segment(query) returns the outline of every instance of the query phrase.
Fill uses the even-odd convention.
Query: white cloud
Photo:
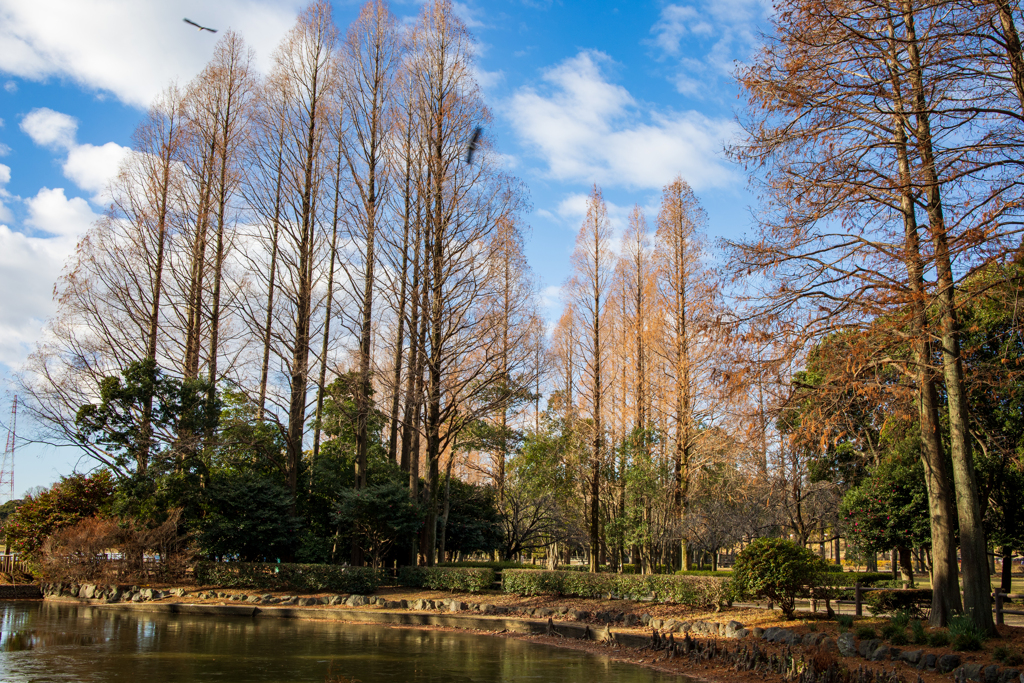
[[[732,120],[710,118],[695,111],[676,112],[637,101],[627,89],[606,79],[604,69],[612,62],[608,56],[598,51],[583,51],[544,72],[546,87],[541,90],[525,87],[515,92],[505,109],[516,132],[547,163],[549,176],[561,180],[596,182],[604,186],[659,189],[680,174],[697,189],[724,185],[735,180],[734,173],[725,163],[721,155],[722,146],[738,132]]]
[[[108,200],[107,187],[111,180],[115,177],[122,162],[131,150],[112,142],[99,146],[88,144],[76,145],[69,152],[67,160],[63,165],[64,175],[81,189],[93,193],[93,202],[102,203]]]
[[[486,16],[486,12],[480,8],[471,6],[465,3],[457,2],[453,2],[453,8],[456,14],[469,29],[487,28],[488,26],[482,18]]]
[[[45,147],[63,149],[67,149],[74,145],[78,125],[77,120],[69,115],[46,108],[38,108],[33,110],[23,118],[20,126],[21,130],[29,136],[35,144]]]
[[[655,35],[654,44],[669,54],[675,55],[679,53],[682,39],[688,34],[706,36],[713,33],[714,28],[696,8],[688,6],[668,5],[663,9],[660,17],[650,31]]]
[[[4,90],[9,93],[13,94],[17,92],[18,88],[17,84],[14,80],[9,80],[4,83]]]
[[[478,65],[474,64],[472,68],[472,73],[477,84],[484,90],[489,90],[500,84],[504,81],[505,75],[502,70],[488,71],[481,69]]]
[[[56,236],[77,238],[85,233],[88,229],[99,217],[84,199],[66,196],[63,188],[44,188],[40,189],[36,196],[25,201],[28,210],[27,225]]]
[[[543,308],[553,311],[560,311],[563,305],[562,298],[562,286],[552,285],[543,288],[539,293],[540,303]]]
[[[13,216],[10,210],[5,204],[3,200],[9,199],[10,195],[4,186],[11,181],[11,168],[3,164],[0,164],[0,221],[9,221],[13,220]]]
[[[678,69],[668,76],[680,93],[702,99],[720,90],[716,86],[723,78],[730,78],[737,64],[747,60],[760,43],[758,28],[774,10],[768,0],[737,0],[727,3],[710,0],[694,0],[688,3],[666,5],[651,30],[653,38],[645,42],[654,47],[662,59],[674,59]]]
[[[78,144],[75,138],[78,124],[74,117],[46,108],[34,110],[24,117],[20,127],[38,145],[67,152],[67,157],[63,164],[64,175],[81,189],[92,193],[92,201],[101,204],[109,200],[107,188],[130,149],[111,142],[98,146],[90,144]]]
[[[11,368],[21,365],[39,338],[44,322],[54,314],[55,306],[52,297],[53,287],[67,259],[72,255],[77,242],[98,217],[84,200],[65,196],[63,189],[42,188],[37,195],[25,202],[29,213],[25,224],[54,236],[33,236],[11,230],[7,225],[0,224],[0,291],[7,293],[4,304],[0,309],[0,362]]]
[[[137,0],[96,0],[88,3],[80,0],[0,0],[0,72],[39,82],[52,77],[68,78],[87,88],[109,92],[130,105],[146,107],[171,80],[186,81],[200,71],[212,53],[213,46],[226,28],[238,31],[256,50],[262,65],[268,64],[273,49],[293,24],[303,0],[222,0],[214,4],[203,0],[182,0],[178,2],[141,2]],[[197,31],[181,21],[186,16],[223,32],[216,35]]]

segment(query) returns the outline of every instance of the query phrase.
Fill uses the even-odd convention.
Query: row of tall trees
[[[644,572],[669,563],[689,569],[693,554],[687,543],[693,523],[688,512],[700,479],[729,460],[734,466],[737,449],[724,434],[726,395],[715,355],[721,343],[720,302],[706,258],[703,231],[707,218],[690,186],[679,177],[664,188],[655,231],[638,205],[632,210],[626,230],[615,236],[600,189],[593,187],[572,258],[573,274],[564,287],[565,310],[552,337],[548,428],[561,432],[561,456],[571,481],[578,518],[584,520],[591,570],[607,561],[616,566],[632,559]],[[572,448],[563,442],[570,431]]]
[[[535,289],[522,255],[520,215],[526,204],[525,189],[496,165],[485,135],[471,166],[464,150],[475,128],[490,120],[472,74],[473,40],[448,1],[426,3],[414,25],[404,26],[382,1],[368,2],[345,33],[338,30],[327,2],[308,5],[274,53],[269,74],[257,73],[253,55],[241,36],[229,31],[218,43],[208,66],[186,87],[170,86],[135,131],[133,150],[112,186],[113,205],[80,245],[56,287],[59,311],[21,380],[39,418],[57,441],[79,445],[122,480],[159,476],[152,455],[166,445],[200,451],[218,438],[213,431],[158,433],[151,400],[133,414],[141,444],[131,461],[112,456],[108,440],[80,428],[79,409],[98,400],[97,386],[147,358],[164,374],[188,381],[202,378],[210,393],[227,389],[252,408],[252,420],[276,432],[284,448],[263,452],[296,500],[300,481],[315,469],[324,446],[325,401],[335,380],[344,376],[354,407],[354,487],[367,487],[368,457],[382,443],[388,459],[406,473],[412,493],[428,501],[423,555],[433,563],[442,474],[460,448],[467,427],[487,418],[500,420],[537,376]],[[427,491],[416,491],[423,473]]]

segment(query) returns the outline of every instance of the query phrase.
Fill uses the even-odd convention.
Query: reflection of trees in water
[[[258,674],[264,680],[326,680],[336,683],[368,683],[385,680],[442,680],[448,683],[533,680],[563,683],[648,682],[659,680],[652,672],[615,663],[605,658],[546,647],[521,641],[458,633],[329,622],[260,618],[201,617],[122,611],[118,609],[48,603],[29,605],[0,606],[4,643],[10,643],[9,650],[33,650],[16,656],[26,678],[60,679],[66,675],[104,680],[115,677],[157,683],[168,680],[242,680]],[[0,669],[5,654],[0,648]]]

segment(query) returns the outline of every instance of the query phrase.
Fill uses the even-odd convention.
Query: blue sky
[[[592,182],[602,186],[615,226],[622,228],[634,203],[644,207],[653,225],[661,187],[679,173],[695,188],[709,214],[709,238],[738,237],[750,230],[752,202],[742,170],[725,161],[722,149],[739,131],[734,119],[743,102],[730,74],[755,51],[771,5],[765,0],[646,2],[467,1],[455,7],[478,41],[477,76],[495,119],[490,134],[512,172],[528,185],[533,210],[527,217],[527,255],[544,288],[545,315],[554,320],[559,312],[558,287],[568,275],[570,255]],[[6,388],[0,402],[0,423],[4,437],[10,408],[9,378],[27,358],[55,307],[51,295],[54,282],[75,244],[104,208],[103,191],[150,100],[173,79],[186,84],[205,64],[218,37],[183,24],[183,16],[219,29],[234,28],[248,40],[263,66],[304,3],[275,0],[0,0],[0,293],[0,379]],[[27,444],[18,450],[14,493],[50,483],[76,468],[89,469],[74,452]],[[336,22],[343,31],[358,12],[358,2],[334,2]],[[392,11],[412,21],[419,3],[393,2]],[[28,436],[31,426],[24,423],[18,430]]]

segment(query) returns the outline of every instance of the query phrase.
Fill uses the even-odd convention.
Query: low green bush
[[[984,642],[987,638],[987,633],[972,620],[968,615],[956,614],[949,619],[948,632],[952,639],[952,649],[958,651],[974,651],[981,650]]]
[[[894,612],[891,618],[891,623],[903,631],[909,625],[913,615],[911,611],[906,609]]]
[[[589,598],[598,598],[610,595],[630,600],[652,599],[661,602],[670,602],[698,608],[710,608],[732,601],[731,583],[727,577],[617,574],[613,573],[587,573],[572,571],[552,571],[506,570],[503,574],[503,591],[523,595],[556,595]]]
[[[911,641],[917,645],[924,645],[928,643],[928,636],[925,630],[923,622],[920,620],[916,620],[910,623],[911,631]]]
[[[406,586],[427,588],[433,590],[476,592],[490,588],[495,581],[495,574],[493,569],[484,567],[479,568],[465,567],[400,567],[398,573],[398,581],[400,585]]]
[[[629,563],[624,563],[622,566],[622,573],[631,574],[637,574],[641,572],[641,567],[635,564]],[[654,567],[653,574],[670,574],[674,573],[672,568],[669,565],[659,564]]]
[[[371,567],[356,567],[322,564],[219,562],[198,562],[194,567],[194,578],[199,585],[266,590],[289,590],[315,592],[324,591],[363,594],[372,593],[380,584],[380,573]]]
[[[904,630],[900,630],[894,634],[889,638],[891,644],[897,646],[903,646],[908,644],[909,640]]]
[[[564,595],[563,587],[566,575],[583,573],[574,570],[558,571],[504,570],[502,576],[502,590],[507,593],[512,593],[529,596],[538,595]]]
[[[828,577],[839,575],[828,571],[829,564],[817,555],[803,546],[786,539],[762,537],[755,539],[739,553],[734,566],[733,581],[738,594],[766,598],[779,606],[788,619],[793,619],[796,597],[825,584],[830,581]]]
[[[895,635],[899,633],[903,633],[903,629],[892,623],[882,625],[881,632],[881,637],[886,640],[892,639]]]
[[[904,611],[913,616],[920,617],[925,609],[931,605],[932,589],[883,589],[864,592],[864,601],[869,607],[874,615],[894,613]]]
[[[1006,646],[1000,645],[995,648],[993,652],[993,658],[997,661],[1009,667],[1015,667],[1024,663],[1024,659],[1018,651],[1013,650]]]
[[[469,568],[488,568],[496,571],[508,569],[521,569],[544,570],[547,568],[543,565],[536,565],[511,561],[462,561],[460,562],[451,562],[439,563],[435,566],[442,567]]]
[[[557,565],[557,571],[590,572],[588,565]],[[608,565],[599,565],[598,570],[600,572],[608,572]]]
[[[702,576],[725,577],[731,577],[732,573],[731,569],[726,570],[681,570],[674,572],[674,575],[679,576]]]
[[[822,583],[829,586],[853,588],[857,582],[861,582],[862,586],[873,587],[882,582],[891,580],[891,575],[887,573],[863,572],[846,572],[834,571],[827,569],[821,579]],[[835,565],[828,565],[829,568]]]
[[[944,647],[950,644],[950,638],[949,633],[945,630],[938,630],[940,631],[935,631],[928,635],[927,642],[928,645],[934,647]]]
[[[858,639],[864,640],[869,639],[873,639],[877,638],[877,634],[873,627],[867,626],[863,626],[856,629],[855,634]]]
[[[854,621],[854,617],[851,615],[844,615],[840,614],[836,615],[835,619],[841,630],[845,629],[849,629],[853,627]]]

